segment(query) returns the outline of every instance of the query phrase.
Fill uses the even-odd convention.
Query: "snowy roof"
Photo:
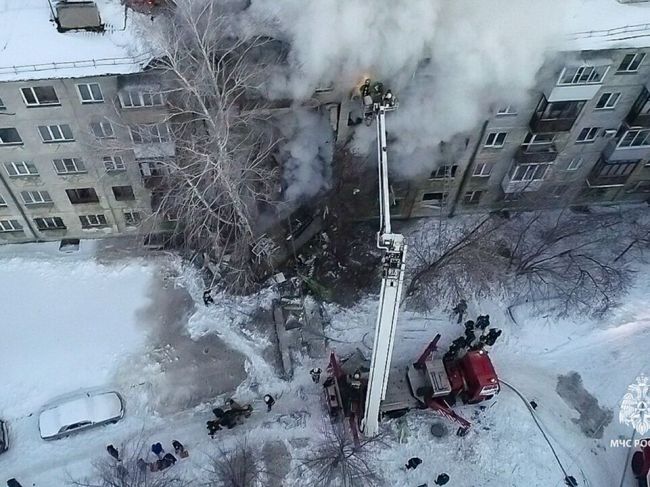
[[[101,21],[105,26],[105,32],[77,31],[59,32],[53,18],[53,11],[48,0],[0,0],[0,81],[77,77],[139,72],[151,58],[144,49],[138,49],[139,44],[133,20],[141,15],[125,8],[118,0],[96,0]],[[56,8],[56,1],[51,4]]]
[[[565,4],[568,11],[567,22],[572,33],[568,38],[564,48],[568,50],[590,50],[650,47],[650,2],[636,3],[621,3],[616,0],[574,0]]]

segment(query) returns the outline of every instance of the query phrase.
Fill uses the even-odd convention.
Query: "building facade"
[[[634,48],[562,53],[539,73],[544,73],[526,106],[495,106],[493,111],[474,132],[462,135],[462,140],[445,160],[445,143],[432,158],[429,177],[395,183],[393,187],[395,217],[451,216],[460,213],[497,210],[523,210],[532,208],[641,202],[650,200],[650,49]]]

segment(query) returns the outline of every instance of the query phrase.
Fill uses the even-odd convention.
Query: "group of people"
[[[142,458],[137,459],[137,466],[142,470],[159,471],[164,470],[172,466],[176,463],[177,459],[174,454],[166,452],[160,442],[152,444],[151,451],[157,458],[154,462],[148,462]],[[173,440],[172,445],[175,454],[181,458],[186,458],[189,454],[183,445],[177,440]],[[116,448],[111,444],[106,447],[108,454],[112,457],[121,465],[122,460],[117,448]]]
[[[461,350],[466,349],[470,351],[484,350],[486,346],[493,346],[503,331],[495,328],[488,328],[490,325],[490,319],[489,315],[479,315],[475,321],[469,320],[465,322],[465,333],[461,336],[453,341],[448,351],[443,358],[449,360],[456,358]],[[461,319],[466,311],[466,303],[464,309],[462,306],[463,300],[453,311],[459,315]]]
[[[422,463],[422,459],[418,457],[413,457],[408,460],[405,466],[406,470],[414,470]],[[435,485],[442,486],[448,483],[450,479],[449,475],[445,473],[439,474],[434,482]],[[427,487],[427,484],[422,484],[417,487]]]

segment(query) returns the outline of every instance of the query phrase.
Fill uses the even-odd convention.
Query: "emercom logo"
[[[628,391],[624,396],[621,405],[619,415],[619,420],[622,424],[631,425],[641,436],[650,430],[650,412],[648,408],[648,404],[650,400],[650,379],[643,374],[636,378],[636,382],[628,386]]]

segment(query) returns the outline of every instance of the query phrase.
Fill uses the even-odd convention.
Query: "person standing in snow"
[[[489,346],[493,346],[496,341],[502,333],[502,330],[494,329],[496,328],[491,328],[488,332],[488,333],[484,340],[485,345]]]
[[[318,384],[320,380],[321,370],[320,368],[313,368],[310,370],[310,374],[312,379],[314,383]]]
[[[210,304],[214,304],[214,301],[211,295],[211,291],[212,290],[208,289],[204,291],[203,295],[203,299],[205,306],[208,306]]]
[[[109,455],[111,455],[115,460],[120,461],[119,454],[118,450],[111,444],[109,444],[106,448],[107,451]]]
[[[165,452],[160,442],[156,443],[151,446],[151,451],[160,459]]]
[[[410,458],[405,466],[407,470],[414,469],[416,469],[422,462],[422,460],[418,457],[413,457],[411,458]]]
[[[271,411],[274,404],[275,404],[275,400],[274,399],[270,394],[266,394],[264,397],[264,401],[267,406],[267,411],[269,412]]]
[[[461,299],[457,305],[452,309],[453,313],[458,315],[457,323],[460,324],[462,321],[465,314],[467,310],[467,304],[465,300]]]
[[[439,474],[434,483],[439,486],[446,485],[449,481],[450,478],[448,474],[444,473],[440,473],[442,474]]]
[[[483,331],[488,328],[490,324],[489,315],[482,315],[478,317],[476,321],[476,328],[482,331]]]

